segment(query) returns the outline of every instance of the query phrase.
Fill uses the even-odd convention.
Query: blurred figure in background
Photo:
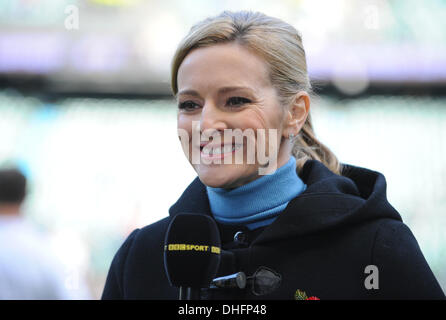
[[[25,198],[27,181],[25,176],[17,169],[0,169],[0,299],[16,299],[20,300],[31,299],[85,299],[90,297],[86,291],[70,290],[66,284],[69,277],[64,271],[63,265],[53,253],[49,239],[26,220],[21,211],[22,204]]]

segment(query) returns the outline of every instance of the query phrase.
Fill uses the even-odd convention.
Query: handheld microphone
[[[164,248],[164,261],[166,274],[171,285],[179,288],[179,300],[196,300],[200,299],[200,289],[209,287],[218,270],[220,262],[221,242],[218,228],[214,220],[208,215],[179,213],[173,218],[168,227],[165,239]]]

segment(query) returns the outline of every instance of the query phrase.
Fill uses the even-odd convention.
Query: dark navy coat
[[[201,293],[201,299],[294,299],[298,289],[309,297],[314,296],[322,300],[331,299],[445,299],[444,294],[425,259],[414,236],[399,214],[389,203],[386,196],[386,181],[382,173],[346,164],[341,176],[333,173],[318,160],[307,160],[299,175],[307,186],[305,191],[289,202],[286,208],[270,226],[251,231],[241,227],[218,224],[222,241],[222,251],[231,254],[222,256],[218,277],[241,271],[251,276],[260,267],[267,267],[280,276],[280,285],[274,290],[262,295],[255,294],[249,286],[244,289],[204,289]],[[104,299],[178,299],[178,288],[170,286],[164,269],[163,248],[166,229],[172,217],[181,212],[199,213],[212,216],[205,186],[197,177],[187,188],[178,200],[169,210],[169,216],[155,223],[133,231],[118,250],[111,264],[102,297]],[[243,242],[234,240],[234,234],[241,230],[245,238]],[[374,279],[369,278],[373,274]]]

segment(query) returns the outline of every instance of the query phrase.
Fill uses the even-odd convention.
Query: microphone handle
[[[189,288],[181,286],[180,288],[179,286],[179,300],[187,300],[187,289]]]
[[[200,288],[182,287],[180,287],[179,290],[179,300],[200,300]]]
[[[200,300],[200,288],[192,288],[188,287],[187,290],[187,300]]]

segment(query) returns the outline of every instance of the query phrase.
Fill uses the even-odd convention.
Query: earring
[[[291,140],[295,137],[294,134],[289,134],[289,139]]]

